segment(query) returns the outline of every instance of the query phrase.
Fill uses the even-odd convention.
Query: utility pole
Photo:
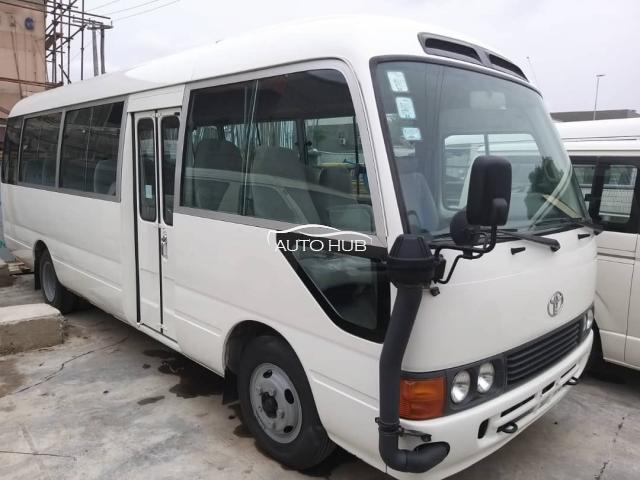
[[[92,30],[93,63],[93,67],[94,77],[98,76],[99,74],[98,59],[97,43],[97,39],[96,28],[93,26],[89,28]]]
[[[597,108],[598,97],[599,87],[600,78],[606,76],[606,74],[596,74],[596,84],[595,97],[593,115],[593,120],[596,120]]]

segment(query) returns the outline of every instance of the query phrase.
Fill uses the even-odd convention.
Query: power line
[[[98,6],[94,7],[93,10],[101,9],[102,8],[118,2],[122,0],[113,0],[108,2],[107,2]]]
[[[157,10],[158,10],[176,3],[180,2],[182,0],[174,0],[170,2],[156,7],[136,13],[129,15],[113,19],[114,21],[118,21],[138,16],[147,13]]]
[[[163,0],[151,0],[134,6],[125,8],[118,10],[110,12],[106,15],[110,15],[127,11],[132,10],[161,1]]]

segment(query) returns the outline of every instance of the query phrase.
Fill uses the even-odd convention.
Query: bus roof
[[[591,141],[602,140],[636,140],[640,139],[640,118],[630,118],[626,119],[596,120],[595,121],[561,122],[555,124],[563,140],[568,141],[574,141],[587,140]]]
[[[356,69],[368,69],[370,57],[386,55],[404,55],[427,56],[418,38],[419,32],[456,39],[478,47],[478,43],[451,32],[410,20],[397,18],[356,15],[297,21],[266,27],[183,52],[157,59],[129,69],[104,75],[30,96],[17,103],[9,116],[20,116],[154,89],[263,68],[308,60],[327,58],[343,59]],[[500,68],[500,62],[495,62],[494,67],[506,75],[511,73]],[[521,78],[512,72],[512,77]],[[490,49],[490,53],[496,53],[495,49]]]

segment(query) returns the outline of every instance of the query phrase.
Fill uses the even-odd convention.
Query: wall
[[[0,2],[0,125],[4,124],[9,111],[17,101],[33,93],[42,91],[44,87],[40,86],[2,81],[1,78],[8,78],[31,82],[46,82],[45,53],[45,22],[44,7],[37,6],[34,1],[11,0],[15,6]],[[32,30],[27,27],[29,17],[32,21]]]

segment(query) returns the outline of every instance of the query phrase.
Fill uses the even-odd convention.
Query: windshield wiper
[[[509,237],[529,241],[547,246],[554,252],[558,251],[561,247],[560,243],[557,240],[553,239],[532,234],[523,233],[513,230],[508,230],[498,229],[498,232],[503,239]]]

